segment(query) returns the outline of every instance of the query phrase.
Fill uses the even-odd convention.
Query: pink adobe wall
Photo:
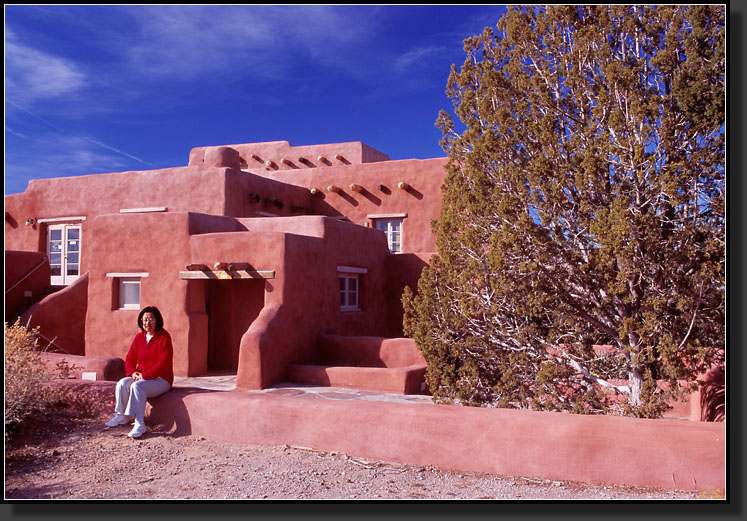
[[[299,169],[363,163],[390,160],[387,155],[360,142],[350,142],[331,144],[324,144],[305,146],[291,146],[288,141],[267,142],[218,146],[198,147],[191,149],[189,156],[189,166],[196,166],[207,164],[214,164],[219,156],[227,167],[229,161],[235,161],[239,168],[260,169],[269,171]],[[225,151],[224,147],[238,151],[237,155]],[[320,161],[319,156],[324,156]],[[340,159],[335,157],[341,155]]]
[[[375,332],[387,328],[387,314],[383,292],[376,290],[386,282],[385,260],[388,255],[385,239],[380,232],[327,218],[310,216],[284,219],[246,219],[240,220],[251,232],[219,233],[196,235],[190,239],[191,262],[210,265],[218,259],[225,262],[249,262],[255,270],[275,270],[275,277],[265,281],[265,306],[242,339],[240,347],[238,385],[243,388],[264,388],[284,379],[289,363],[310,363],[314,361],[316,336],[324,332],[355,335]],[[365,268],[369,271],[361,276],[360,311],[340,311],[337,265]],[[291,230],[304,231],[310,235],[304,236],[283,232],[286,227]],[[360,248],[359,244],[368,244],[367,248]]]
[[[4,260],[5,264],[4,268],[5,272],[5,290],[18,281],[33,269],[46,260],[46,255],[42,253],[37,252],[19,251],[5,250]],[[46,271],[41,266],[37,271],[43,275]],[[49,284],[49,269],[47,268],[46,273],[47,285]],[[45,277],[41,276],[42,282]]]
[[[690,490],[721,489],[725,487],[725,424],[642,419],[427,404],[397,404],[382,402],[335,400],[315,400],[285,396],[236,392],[204,393],[175,390],[153,400],[148,421],[165,424],[176,431],[230,443],[304,446],[322,450],[344,452],[353,456],[466,471],[596,483],[622,484]]]
[[[88,239],[92,220],[99,215],[119,213],[121,209],[167,207],[169,212],[194,212],[214,215],[253,216],[256,211],[267,210],[265,202],[253,203],[248,199],[248,193],[262,193],[265,198],[283,198],[288,202],[280,214],[291,215],[294,206],[307,208],[310,194],[305,189],[283,185],[277,182],[228,168],[177,167],[159,170],[124,172],[74,177],[32,180],[24,193],[5,196],[6,213],[5,228],[6,249],[24,251],[46,251],[46,224],[23,225],[27,218],[41,219],[67,217],[83,217],[81,267],[82,273],[89,269]]]
[[[388,281],[387,292],[389,319],[389,331],[388,336],[398,337],[403,335],[403,320],[404,312],[402,302],[402,295],[405,287],[409,286],[413,292],[417,292],[418,282],[423,268],[430,263],[433,253],[403,253],[405,254],[390,255],[387,259]]]
[[[115,301],[117,278],[107,277],[106,273],[149,273],[141,281],[140,306],[155,305],[162,311],[166,330],[171,334],[174,345],[174,370],[177,375],[189,374],[189,359],[187,355],[189,324],[189,317],[185,310],[187,299],[187,282],[178,278],[179,271],[184,270],[189,254],[189,213],[116,214],[99,216],[92,221],[90,235],[90,256],[96,259],[89,271],[88,310],[86,318],[86,355],[100,357],[124,357],[134,336],[139,330],[137,324],[138,309],[118,309]]]
[[[258,175],[312,189],[319,189],[320,193],[311,197],[311,209],[314,214],[342,216],[359,225],[372,224],[367,215],[395,214],[406,213],[403,225],[402,252],[435,252],[435,238],[431,231],[431,221],[439,217],[441,186],[445,177],[444,166],[446,159],[442,159],[389,161],[379,163],[357,164],[341,167],[317,168],[288,172],[264,173],[257,171]],[[351,182],[360,185],[364,190],[361,194],[350,189]],[[327,191],[327,187],[332,185],[341,188],[337,193]],[[398,188],[400,182],[406,182],[410,188],[405,190]]]
[[[319,400],[263,393],[229,392],[211,392],[192,389],[175,389],[150,401],[145,413],[148,424],[161,424],[174,435],[192,435],[230,443],[276,446],[291,445],[345,453],[352,456],[417,465],[429,465],[456,470],[603,484],[619,484],[706,491],[725,489],[726,473],[726,427],[724,423],[688,422],[465,407],[445,405],[333,400]],[[107,414],[114,405],[114,382],[97,381],[61,380],[58,384],[75,391],[70,395],[95,397],[91,403],[100,405],[95,414]]]
[[[84,273],[76,281],[62,289],[45,297],[25,311],[20,318],[22,324],[28,324],[32,328],[38,327],[42,337],[39,341],[39,347],[53,351],[57,350],[74,355],[85,355],[85,323],[88,306],[88,291],[89,273]]]
[[[399,394],[419,394],[425,391],[424,377],[426,369],[426,363],[412,339],[404,338],[387,338],[368,336],[320,335],[317,341],[315,359],[312,364],[291,364],[289,367],[288,380],[305,384],[373,390]]]
[[[13,320],[29,306],[35,298],[42,294],[50,286],[50,266],[45,254],[37,252],[12,251],[6,250],[4,258],[5,262],[5,321]],[[24,295],[26,291],[31,292],[31,296]]]
[[[24,222],[28,218],[43,219],[48,218],[83,217],[81,224],[81,251],[80,262],[81,274],[92,269],[91,241],[93,221],[98,215],[117,214],[122,209],[152,207],[168,207],[169,211],[199,211],[221,215],[225,208],[225,169],[215,169],[182,167],[150,171],[116,173],[63,178],[31,180],[25,193],[5,196],[6,214],[10,214],[15,222]],[[13,227],[6,218],[5,229],[6,249],[46,252],[46,240],[47,224],[39,223],[29,226],[22,225]]]
[[[321,335],[317,341],[317,352],[316,363],[321,365],[334,366],[393,368],[426,363],[412,339],[406,338],[388,338],[369,336],[360,336],[352,337],[340,335]]]
[[[242,339],[239,358],[239,380],[249,388],[266,387],[284,378],[288,363],[311,361],[316,337],[323,332],[347,334],[373,334],[387,328],[387,313],[384,294],[376,289],[385,285],[387,248],[381,232],[322,217],[235,220],[195,214],[168,213],[99,216],[93,222],[91,253],[98,261],[90,272],[89,311],[86,321],[87,354],[94,356],[124,356],[133,335],[137,332],[136,321],[138,310],[119,310],[113,303],[116,279],[106,273],[149,273],[141,281],[141,306],[156,305],[163,313],[167,330],[173,335],[175,353],[175,374],[180,375],[203,374],[207,368],[207,313],[205,309],[205,284],[201,281],[180,280],[177,275],[189,264],[206,264],[211,266],[216,262],[248,262],[256,270],[275,270],[275,278],[265,281],[264,308]],[[336,265],[364,267],[369,270],[361,279],[361,312],[342,312],[339,308],[339,289]],[[311,234],[306,236],[282,232],[282,227]],[[148,242],[157,248],[147,248]]]
[[[424,394],[425,385],[424,380],[427,365],[421,364],[393,368],[371,367],[356,367],[290,364],[288,381],[309,385],[370,390],[396,394]]]
[[[81,271],[91,273],[89,291],[90,312],[85,322],[88,355],[121,356],[136,330],[136,310],[118,310],[112,301],[116,280],[105,273],[149,273],[142,281],[141,305],[155,304],[161,307],[177,347],[176,374],[201,374],[206,369],[207,315],[204,309],[205,284],[174,278],[186,264],[198,262],[190,257],[189,235],[252,230],[289,234],[281,241],[294,246],[283,257],[293,290],[285,297],[308,303],[322,297],[308,277],[308,267],[325,260],[329,265],[370,264],[375,267],[361,279],[362,311],[353,313],[323,312],[320,320],[309,326],[319,331],[353,334],[398,335],[401,330],[401,281],[416,280],[422,265],[419,256],[412,262],[389,260],[383,233],[372,229],[353,232],[350,224],[299,219],[251,219],[264,212],[287,216],[311,213],[347,217],[357,224],[370,224],[367,214],[407,213],[403,243],[406,251],[428,251],[434,249],[429,221],[437,216],[443,160],[386,161],[389,157],[358,142],[293,148],[286,142],[194,149],[190,155],[193,166],[31,181],[26,192],[6,197],[6,246],[31,251],[46,250],[46,225],[18,226],[27,218],[82,217]],[[273,305],[271,281],[265,308],[256,321],[279,331],[298,319],[309,320],[305,309]],[[241,170],[242,156],[249,153],[309,156],[304,170],[294,163],[259,169],[260,176]],[[261,362],[274,369],[260,371],[274,380],[283,370],[290,355],[274,362],[267,358]],[[312,196],[308,189],[329,184],[341,185],[341,193]],[[158,214],[119,214],[120,209],[166,207],[169,211]],[[360,195],[346,187],[352,181],[367,188]],[[251,245],[249,258],[262,260],[256,244]],[[402,179],[413,187],[406,192],[395,187]],[[144,235],[153,232],[153,247],[144,246]],[[336,280],[336,273],[327,273],[323,287]],[[328,306],[339,297],[335,291],[325,296]],[[414,269],[408,276],[401,272],[405,265]],[[284,289],[286,281],[278,279],[275,284]],[[331,156],[321,163],[315,155]],[[188,217],[174,217],[184,211]],[[256,326],[251,334],[259,334]]]
[[[65,363],[70,371],[70,375],[76,379],[81,380],[84,372],[95,373],[95,381],[117,381],[125,376],[125,367],[123,358],[104,358],[65,354],[61,353],[51,353],[45,352],[39,354],[51,375],[62,377],[58,364]],[[110,412],[111,408],[105,411]]]

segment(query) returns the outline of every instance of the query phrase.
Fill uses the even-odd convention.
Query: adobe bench
[[[317,342],[316,364],[291,364],[288,369],[288,379],[293,382],[314,385],[380,391],[399,394],[422,394],[426,392],[425,379],[426,363],[412,339],[404,338],[388,338],[365,336],[320,335]]]

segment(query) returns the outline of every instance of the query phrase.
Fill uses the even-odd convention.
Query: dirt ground
[[[710,499],[714,496],[699,492],[602,485],[469,473],[389,462],[364,460],[341,453],[286,446],[279,447],[225,444],[193,436],[175,436],[159,426],[149,426],[149,431],[139,439],[128,439],[129,425],[106,430],[103,423],[111,416],[86,403],[85,397],[72,404],[58,405],[55,410],[26,425],[5,446],[5,500],[36,499],[96,499],[263,500],[292,499],[424,500],[428,499],[507,500],[555,499],[568,500],[670,500]]]

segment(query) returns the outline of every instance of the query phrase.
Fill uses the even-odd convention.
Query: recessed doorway
[[[208,339],[207,368],[209,372],[236,372],[238,368],[239,352],[241,339],[264,307],[265,280],[252,279],[232,279],[228,280],[208,280],[207,297]]]

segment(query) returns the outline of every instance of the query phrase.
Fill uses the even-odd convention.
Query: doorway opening
[[[209,372],[220,373],[236,374],[238,367],[240,342],[242,337],[259,314],[264,306],[265,281],[252,279],[235,279],[231,280],[208,280],[207,294],[208,338],[207,367]]]

